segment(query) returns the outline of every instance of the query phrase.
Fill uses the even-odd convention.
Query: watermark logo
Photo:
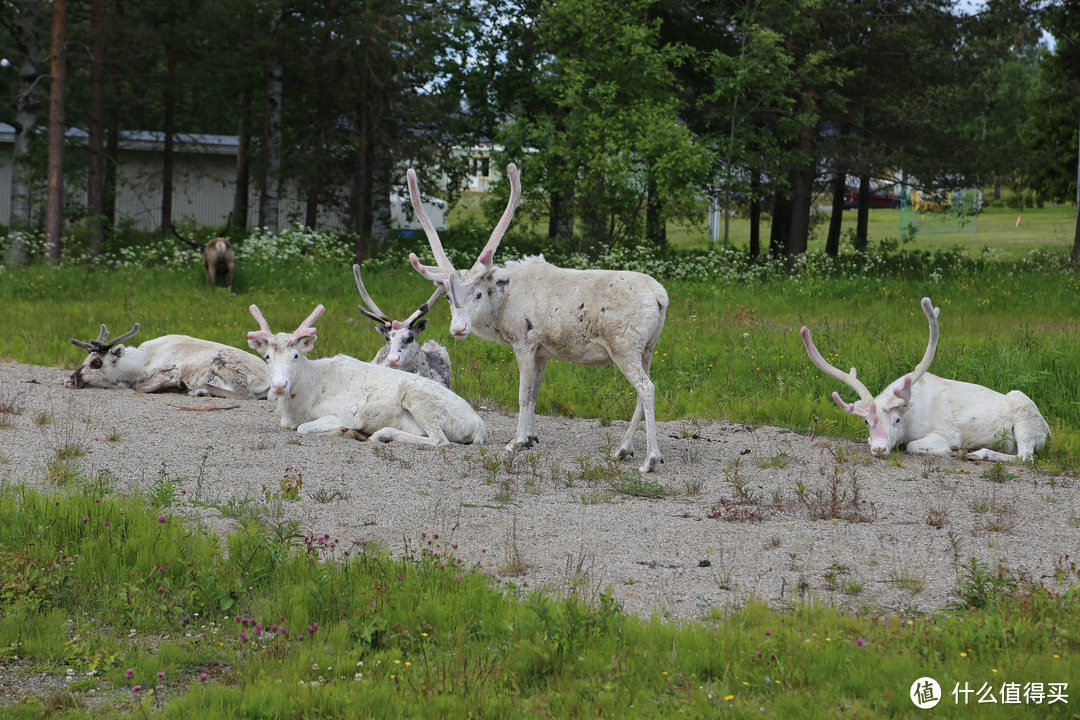
[[[929,709],[934,707],[938,704],[942,697],[941,688],[938,682],[934,679],[930,677],[921,677],[915,681],[911,686],[909,696],[917,707],[921,709]]]

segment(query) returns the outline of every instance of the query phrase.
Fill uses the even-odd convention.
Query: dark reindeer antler
[[[83,342],[74,338],[71,339],[71,343],[84,349],[91,353],[96,352],[106,352],[116,345],[133,336],[140,331],[140,324],[135,322],[132,329],[120,336],[109,341],[109,332],[105,323],[101,324],[98,338],[87,342]]]

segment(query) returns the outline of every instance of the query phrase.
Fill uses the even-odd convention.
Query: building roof
[[[181,152],[197,152],[207,154],[236,154],[238,143],[238,136],[188,133],[176,133],[174,137],[175,149]],[[164,147],[164,132],[148,131],[126,130],[120,132],[120,144],[123,149],[136,150],[159,151]],[[0,122],[0,143],[14,143],[15,127],[9,124]],[[65,133],[66,138],[84,143],[89,133],[83,128],[68,128]]]

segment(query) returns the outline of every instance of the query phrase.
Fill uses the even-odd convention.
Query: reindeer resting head
[[[506,208],[500,221],[492,233],[488,242],[469,271],[462,273],[455,269],[446,254],[436,231],[423,209],[415,173],[411,168],[408,172],[408,184],[411,200],[414,208],[428,239],[438,267],[423,266],[415,254],[410,253],[410,261],[417,272],[446,290],[451,309],[450,333],[456,338],[464,338],[472,331],[472,318],[484,316],[488,297],[478,285],[492,267],[494,254],[514,215],[521,194],[520,173],[512,162],[506,169],[511,186],[511,194]]]
[[[846,373],[829,364],[822,356],[812,341],[809,329],[805,325],[799,330],[809,357],[813,364],[826,374],[855,389],[860,399],[853,403],[845,403],[837,392],[833,392],[832,396],[837,405],[846,412],[864,418],[870,431],[869,443],[872,454],[878,457],[885,457],[904,437],[903,422],[904,416],[911,407],[912,388],[922,377],[929,367],[935,355],[939,335],[938,316],[941,309],[933,307],[929,298],[923,298],[921,304],[929,323],[929,342],[923,357],[913,372],[893,382],[875,398],[857,377],[855,367]]]
[[[418,347],[417,337],[425,329],[427,321],[426,314],[445,291],[440,285],[430,298],[424,303],[403,322],[392,320],[379,309],[364,286],[359,265],[354,264],[353,268],[356,284],[362,299],[366,305],[357,305],[361,313],[376,322],[376,329],[386,340],[387,353],[384,362],[389,367],[400,368],[406,365],[410,357]]]
[[[320,303],[293,333],[272,333],[267,322],[256,305],[253,304],[248,308],[260,326],[261,330],[247,333],[249,345],[267,361],[271,374],[269,396],[290,396],[301,374],[302,358],[312,349],[317,338],[316,331],[311,325],[326,309]]]
[[[108,340],[110,334],[105,324],[101,324],[98,338],[85,342],[72,338],[71,343],[88,351],[89,355],[80,367],[65,380],[65,386],[74,388],[97,387],[114,387],[121,381],[118,366],[125,349],[120,343],[138,333],[140,329],[139,323],[135,323],[130,331],[112,340]]]

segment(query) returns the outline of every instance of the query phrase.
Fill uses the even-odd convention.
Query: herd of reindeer
[[[429,445],[485,443],[485,422],[468,402],[450,390],[451,360],[445,348],[432,339],[420,346],[417,338],[427,324],[426,312],[445,294],[451,308],[450,335],[460,339],[470,334],[511,347],[519,369],[519,412],[516,432],[506,451],[529,447],[539,439],[533,431],[535,405],[549,358],[587,365],[616,365],[637,392],[636,406],[615,457],[633,456],[636,425],[645,417],[647,454],[639,471],[654,472],[663,460],[658,445],[650,364],[668,312],[668,293],[654,277],[633,271],[565,269],[544,262],[543,255],[493,266],[494,255],[513,217],[521,195],[520,173],[512,163],[507,170],[511,191],[507,207],[472,268],[462,273],[454,268],[422,206],[415,172],[407,172],[411,200],[437,264],[425,267],[410,253],[412,268],[436,286],[433,295],[404,321],[395,321],[380,310],[364,286],[359,265],[352,266],[364,313],[386,340],[370,364],[345,355],[309,360],[317,335],[313,324],[325,310],[321,304],[292,332],[273,333],[256,304],[249,308],[260,329],[248,333],[248,343],[258,356],[235,347],[182,335],[166,335],[129,348],[120,343],[138,333],[140,325],[112,340],[104,323],[96,340],[71,342],[89,352],[87,359],[64,383],[70,387],[127,387],[139,392],[180,391],[195,395],[275,400],[282,427],[304,434],[342,434],[373,442],[401,441]],[[929,323],[929,343],[920,364],[874,397],[852,369],[846,373],[829,364],[817,350],[805,325],[800,332],[811,362],[826,374],[855,390],[859,400],[847,404],[836,391],[832,397],[845,412],[865,419],[872,455],[882,458],[899,445],[914,453],[955,454],[982,460],[1028,460],[1047,443],[1051,431],[1033,401],[1017,389],[1005,395],[980,385],[937,377],[927,372],[937,350],[939,312],[927,297],[920,302]],[[210,282],[223,270],[231,283],[234,261],[217,237],[202,247]]]

